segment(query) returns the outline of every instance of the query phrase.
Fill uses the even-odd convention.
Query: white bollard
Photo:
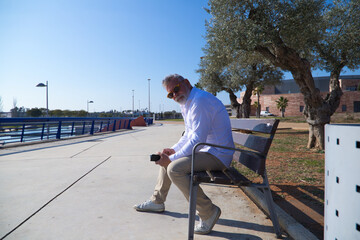
[[[329,124],[325,126],[325,209],[324,240],[347,239],[360,239],[360,124],[353,125],[349,124]]]

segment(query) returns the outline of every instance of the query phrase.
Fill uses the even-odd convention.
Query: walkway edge
[[[293,239],[298,240],[320,240],[302,225],[299,223],[276,204],[275,204],[275,209],[278,215],[280,227],[285,230]],[[240,187],[247,196],[262,210],[269,216],[269,212],[264,198],[262,193],[257,189],[253,187]]]

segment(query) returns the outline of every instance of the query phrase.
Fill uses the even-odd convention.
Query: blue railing
[[[115,131],[119,129],[131,129],[131,121],[135,118],[129,118],[125,117],[121,118],[81,118],[63,117],[61,118],[0,118],[0,145],[4,145],[10,143],[23,142],[38,141],[48,139],[61,139],[75,136],[88,134],[92,135],[95,133],[111,131]],[[153,118],[145,118],[146,123],[149,125],[153,124]]]

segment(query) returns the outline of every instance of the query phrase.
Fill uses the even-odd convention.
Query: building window
[[[360,101],[354,101],[354,112],[360,112]]]
[[[356,85],[354,86],[346,86],[346,91],[357,91],[357,86]]]
[[[346,105],[342,105],[342,112],[346,112],[347,110],[347,106]]]
[[[300,112],[303,112],[304,108],[305,107],[301,105],[300,108]]]
[[[269,112],[269,107],[266,107],[266,111]]]

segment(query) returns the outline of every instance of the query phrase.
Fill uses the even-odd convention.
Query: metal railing
[[[95,133],[111,131],[115,131],[119,129],[131,129],[130,123],[134,118],[123,117],[121,118],[84,118],[66,117],[56,118],[50,117],[52,118],[0,118],[0,145],[3,145],[11,143],[22,142],[39,141],[49,139],[59,139],[88,134],[92,135]],[[153,124],[153,118],[145,118],[146,123],[149,125]]]

